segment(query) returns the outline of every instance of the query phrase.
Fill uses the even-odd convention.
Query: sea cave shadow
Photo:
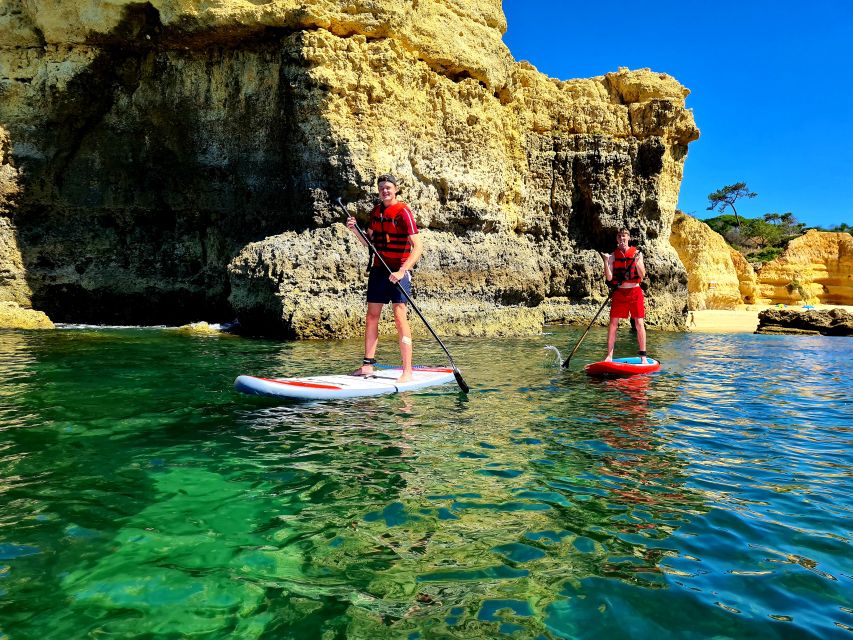
[[[130,7],[114,32],[98,39],[96,56],[76,68],[59,90],[25,78],[16,83],[15,90],[34,107],[30,120],[9,119],[14,162],[21,170],[21,192],[13,219],[33,306],[59,322],[144,325],[178,325],[202,319],[221,322],[233,320],[227,264],[249,243],[283,231],[301,231],[341,218],[331,205],[333,194],[352,200],[366,199],[363,189],[353,185],[354,170],[347,144],[337,141],[324,114],[330,96],[300,52],[304,33],[290,29],[260,29],[232,42],[223,34],[207,34],[190,48],[174,46],[177,36],[161,24],[157,11],[146,5]],[[49,52],[44,52],[39,68],[52,64]],[[298,24],[298,14],[287,22]]]

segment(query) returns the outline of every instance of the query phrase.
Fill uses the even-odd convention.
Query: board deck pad
[[[411,391],[444,384],[454,381],[453,369],[446,367],[435,367],[419,366],[413,368],[413,380],[399,384],[395,381],[402,375],[402,367],[382,368],[367,376],[357,376],[342,374],[287,378],[268,378],[245,375],[238,376],[233,384],[236,390],[247,394],[303,400],[343,399]]]
[[[632,357],[630,358],[619,358],[609,362],[605,361],[597,362],[586,365],[585,369],[586,373],[592,376],[628,376],[647,373],[651,373],[660,369],[660,362],[651,358],[647,358],[647,364],[642,364],[640,357]]]

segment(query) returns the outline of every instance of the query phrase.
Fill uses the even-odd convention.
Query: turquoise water
[[[447,341],[473,392],[465,398],[453,384],[428,392],[333,403],[277,404],[231,391],[237,373],[292,375],[355,368],[361,357],[359,341],[294,343],[186,335],[172,330],[63,329],[52,332],[0,332],[0,638],[252,638],[850,638],[853,622],[851,531],[853,427],[850,375],[853,341],[847,338],[652,333],[651,343],[665,370],[652,376],[602,382],[586,378],[581,364],[602,356],[604,333],[594,329],[564,373],[544,345],[573,345],[581,330],[558,327],[540,338]],[[442,363],[441,351],[421,339],[416,346],[420,362]],[[394,356],[393,342],[382,341],[380,355]],[[621,355],[631,354],[623,334]]]

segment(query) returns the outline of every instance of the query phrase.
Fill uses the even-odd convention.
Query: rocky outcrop
[[[231,300],[240,313],[241,324],[250,331],[304,338],[353,337],[363,333],[365,268],[368,263],[368,253],[344,225],[338,223],[315,232],[285,233],[248,245],[228,268],[235,285]],[[499,305],[485,300],[494,287],[484,278],[465,289],[470,280],[461,278],[461,269],[442,268],[442,265],[460,264],[458,239],[427,230],[423,242],[439,249],[431,252],[416,269],[413,278],[413,299],[434,330],[444,334],[479,336],[533,335],[540,333],[545,319],[541,309],[520,305]],[[501,272],[510,272],[518,256],[495,247],[490,254],[483,256],[483,262],[495,265],[496,281],[502,278]],[[412,312],[411,323],[414,334],[426,335],[428,330]],[[394,332],[393,321],[389,312],[380,323],[380,330],[386,333]],[[448,278],[453,278],[453,271],[457,272],[457,286],[447,286]]]
[[[7,130],[2,126],[0,126],[0,216],[5,216],[9,214],[14,205],[16,198],[19,193],[20,189],[18,182],[19,178],[19,172],[11,163],[11,141]]]
[[[731,309],[740,304],[753,302],[757,286],[755,273],[752,267],[741,254],[729,246],[723,237],[703,222],[678,211],[675,218],[669,239],[686,269],[688,278],[689,306],[690,310],[717,309]]]
[[[247,328],[303,337],[349,335],[363,314],[361,271],[339,267],[335,282],[316,268],[295,268],[296,243],[315,264],[325,264],[324,255],[345,252],[332,226],[342,218],[331,204],[340,194],[363,216],[371,204],[376,173],[390,170],[403,179],[404,195],[424,230],[427,252],[417,274],[418,295],[441,310],[448,333],[524,330],[542,319],[583,321],[606,295],[597,251],[612,249],[615,228],[628,225],[640,239],[649,272],[648,324],[662,328],[681,327],[686,300],[685,271],[668,241],[688,143],[699,136],[690,112],[683,107],[687,90],[666,74],[623,70],[592,79],[558,81],[512,59],[501,38],[506,25],[499,0],[423,0],[413,4],[385,2],[350,5],[324,0],[253,3],[230,0],[199,4],[167,0],[97,3],[10,0],[0,18],[0,120],[11,132],[15,164],[25,170],[14,221],[34,305],[59,320],[181,324],[201,318],[231,320],[235,309]]]
[[[853,336],[853,314],[841,309],[819,310],[803,310],[769,309],[759,313],[759,325],[755,333],[766,334],[796,334],[838,336]]]
[[[18,248],[16,230],[8,218],[0,216],[0,302],[10,302],[27,307],[30,306],[30,291],[26,281],[26,276],[20,252]]]
[[[775,260],[764,265],[759,272],[759,295],[757,301],[763,303],[853,305],[853,236],[847,233],[810,230],[804,235],[791,241],[783,254]]]
[[[8,216],[14,208],[19,191],[19,171],[10,163],[10,140],[7,131],[0,125],[0,328],[28,329],[37,328],[52,328],[53,324],[43,312],[31,310],[31,292],[27,281],[22,257],[18,245],[16,228]]]
[[[54,329],[54,325],[44,312],[26,308],[12,302],[0,301],[0,329]]]
[[[18,181],[19,173],[10,162],[10,139],[6,130],[0,125],[0,302],[11,302],[21,305],[28,305],[30,292],[26,284],[23,262],[18,246],[16,229],[8,217],[15,205],[15,201],[19,191]]]

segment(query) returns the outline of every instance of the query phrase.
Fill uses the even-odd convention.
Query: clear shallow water
[[[357,366],[360,342],[286,343],[188,335],[168,330],[62,330],[51,332],[0,332],[0,638],[523,638],[850,638],[853,625],[851,538],[853,411],[850,378],[853,343],[849,338],[651,334],[651,346],[666,370],[654,376],[603,382],[587,379],[581,365],[602,355],[604,332],[592,331],[564,373],[543,345],[572,346],[581,330],[559,328],[537,339],[447,341],[473,393],[463,397],[453,385],[423,393],[330,403],[284,405],[236,394],[230,388],[237,373],[294,375]],[[416,345],[421,362],[442,363],[441,351],[422,340]],[[394,356],[394,344],[382,342],[379,353]]]

